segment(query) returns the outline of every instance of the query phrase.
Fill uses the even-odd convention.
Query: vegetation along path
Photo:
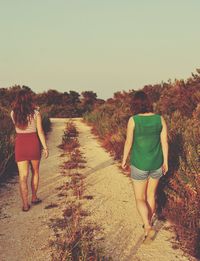
[[[86,216],[84,222],[97,224],[101,228],[95,236],[95,239],[101,243],[107,256],[111,256],[114,261],[132,261],[139,260],[143,261],[156,260],[170,261],[179,260],[190,260],[190,258],[185,256],[181,250],[173,248],[171,241],[174,237],[173,233],[167,229],[167,225],[161,222],[157,224],[158,233],[154,241],[149,245],[142,244],[142,224],[135,205],[132,183],[130,178],[126,176],[119,170],[118,165],[112,158],[100,145],[96,138],[91,132],[91,128],[81,121],[83,119],[75,119],[74,121],[79,132],[79,139],[81,150],[84,154],[87,163],[86,168],[82,170],[85,176],[86,193],[92,197],[83,201],[83,206],[90,214]],[[42,261],[51,260],[51,249],[49,246],[49,239],[52,235],[52,231],[49,225],[51,219],[60,217],[65,206],[65,199],[58,196],[58,187],[64,183],[66,178],[61,173],[60,167],[64,158],[60,157],[61,150],[57,147],[61,142],[66,119],[52,119],[52,130],[48,137],[48,144],[50,151],[50,155],[47,160],[43,159],[41,163],[41,172],[40,185],[38,195],[43,200],[42,203],[36,206],[32,206],[29,212],[22,212],[17,177],[0,189],[0,261],[14,261],[18,260],[23,261],[40,260]]]

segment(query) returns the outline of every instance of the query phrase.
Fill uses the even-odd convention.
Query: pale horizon
[[[105,99],[113,96],[114,92],[126,90],[139,89],[148,84],[158,84],[169,79],[187,79],[199,66],[199,54],[200,36],[198,32],[200,21],[199,13],[200,7],[200,2],[196,0],[168,1],[153,0],[148,2],[143,1],[93,1],[89,0],[79,1],[60,0],[28,1],[22,0],[14,1],[10,0],[4,1],[0,0],[1,30],[0,68],[1,72],[0,87],[10,87],[16,84],[29,86],[34,91],[38,93],[51,89],[55,89],[61,92],[72,90],[79,92],[86,91],[95,91],[98,97]]]

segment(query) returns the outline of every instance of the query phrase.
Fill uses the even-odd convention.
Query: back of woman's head
[[[31,91],[21,89],[17,94],[15,101],[13,103],[14,120],[17,127],[23,129],[27,127],[28,123],[28,122],[33,116],[35,107],[33,103],[33,99]]]
[[[153,112],[153,106],[148,96],[145,92],[141,91],[137,91],[134,95],[132,102],[132,110],[134,114],[142,113]]]

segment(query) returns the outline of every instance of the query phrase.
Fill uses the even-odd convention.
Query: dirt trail
[[[184,256],[182,251],[178,249],[173,249],[169,239],[173,236],[172,232],[167,231],[161,227],[164,224],[159,224],[161,228],[155,240],[148,246],[141,245],[142,235],[141,221],[136,209],[131,179],[122,174],[110,155],[102,148],[97,140],[91,133],[91,128],[82,122],[80,118],[75,120],[79,133],[79,139],[81,147],[87,162],[87,167],[81,171],[87,176],[85,180],[86,188],[85,194],[94,196],[92,200],[83,200],[83,207],[91,213],[84,221],[97,224],[103,229],[95,235],[97,239],[105,238],[101,241],[105,248],[105,252],[112,257],[114,261],[135,261],[139,260],[143,261],[156,260],[168,261],[183,260],[190,260],[188,257]],[[21,205],[18,188],[17,178],[14,179],[0,191],[0,261],[24,261],[39,260],[44,261],[51,260],[51,254],[48,244],[48,240],[52,233],[48,225],[51,218],[62,216],[62,210],[65,204],[65,199],[57,197],[58,192],[57,187],[63,184],[66,179],[60,173],[59,167],[63,159],[60,156],[61,152],[56,146],[60,144],[65,124],[65,119],[52,119],[52,131],[49,135],[48,140],[48,145],[50,149],[50,157],[46,160],[42,160],[41,165],[41,175],[40,186],[38,196],[42,198],[43,202],[39,205],[33,206],[29,212],[25,213],[21,211]],[[48,210],[44,208],[53,202],[59,206]]]

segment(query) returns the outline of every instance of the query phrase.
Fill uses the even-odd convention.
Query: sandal
[[[35,198],[37,199],[33,201],[31,201],[31,203],[36,205],[37,204],[41,203],[43,201],[39,198]]]
[[[26,209],[23,205],[22,210],[24,212],[28,212],[30,208],[30,207],[29,203],[27,208]]]

